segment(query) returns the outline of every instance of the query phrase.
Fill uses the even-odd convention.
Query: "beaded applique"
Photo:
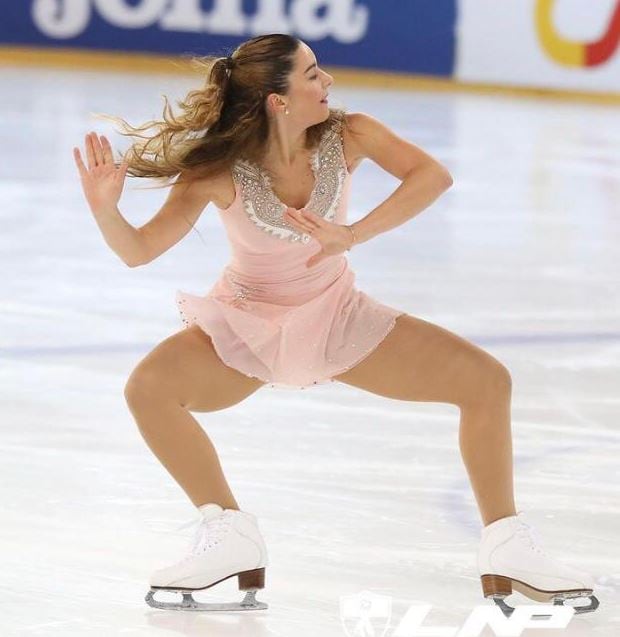
[[[298,230],[282,218],[286,207],[275,195],[268,174],[254,163],[244,159],[238,159],[232,169],[233,178],[240,185],[244,209],[247,215],[258,228],[278,238],[296,242],[309,243],[311,236]],[[329,221],[333,221],[340,200],[347,171],[342,147],[341,132],[342,121],[338,120],[325,132],[310,160],[310,164],[315,177],[315,185],[305,208]]]
[[[247,302],[252,294],[258,291],[258,287],[251,286],[244,283],[234,277],[229,273],[227,273],[228,280],[232,285],[234,289],[234,298],[231,304],[236,307],[243,308],[247,307]]]

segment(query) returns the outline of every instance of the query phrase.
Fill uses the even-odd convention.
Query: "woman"
[[[203,515],[188,558],[152,574],[147,603],[162,608],[214,608],[194,601],[190,591],[206,588],[237,575],[240,589],[248,591],[244,602],[217,608],[266,608],[254,599],[255,590],[263,587],[267,553],[254,515],[241,511],[227,483],[210,439],[189,412],[218,410],[238,403],[264,385],[300,388],[337,380],[379,395],[402,400],[452,403],[460,408],[460,448],[484,524],[478,562],[485,597],[491,597],[510,615],[503,600],[514,588],[539,601],[592,595],[589,577],[540,553],[514,504],[510,415],[511,377],[506,367],[485,351],[442,328],[378,302],[357,289],[343,253],[420,213],[453,184],[447,169],[420,148],[400,138],[373,117],[329,108],[326,98],[333,79],[320,68],[310,47],[289,35],[271,34],[244,41],[231,56],[194,61],[206,71],[206,87],[188,93],[178,117],[165,108],[163,120],[134,129],[120,120],[139,139],[122,162],[115,165],[109,141],[92,133],[86,137],[87,168],[77,148],[73,150],[87,200],[107,243],[130,266],[148,263],[181,240],[209,202],[215,202],[231,244],[232,260],[205,298],[179,292],[176,299],[186,328],[164,340],[137,365],[124,389],[128,405],[148,445]],[[369,158],[402,181],[393,194],[364,218],[348,226],[345,222],[351,174],[363,158]],[[126,172],[136,177],[177,178],[163,207],[154,218],[137,230],[124,220],[117,208]],[[181,605],[154,601],[153,592],[163,589],[184,592]],[[155,124],[158,134],[138,136]]]

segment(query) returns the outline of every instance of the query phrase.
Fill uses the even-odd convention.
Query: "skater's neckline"
[[[308,208],[314,199],[319,185],[319,176],[318,171],[319,167],[320,153],[324,140],[329,129],[327,129],[323,134],[319,142],[316,147],[308,157],[308,162],[313,173],[314,177],[314,184],[307,202],[300,208],[289,205],[281,200],[275,192],[270,176],[268,171],[253,161],[247,159],[243,159],[244,162],[252,166],[262,178],[269,193],[278,203],[287,208],[291,208],[298,210]]]

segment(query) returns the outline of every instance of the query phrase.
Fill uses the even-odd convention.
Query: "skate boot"
[[[565,600],[586,597],[590,599],[590,605],[574,605],[575,613],[593,612],[600,604],[593,594],[594,582],[591,576],[553,559],[540,548],[535,530],[523,520],[523,512],[518,512],[517,515],[501,518],[483,528],[477,561],[485,599],[491,597],[508,618],[515,610],[503,601],[515,590],[536,601],[564,605]],[[547,619],[549,615],[535,615],[534,618]]]
[[[200,507],[201,519],[190,548],[190,553],[186,558],[171,566],[157,570],[151,576],[149,582],[151,587],[145,598],[146,603],[155,608],[177,610],[231,611],[267,609],[267,604],[255,600],[256,590],[264,588],[265,568],[268,562],[266,547],[254,515],[248,512],[224,508],[212,503]],[[246,591],[244,599],[238,603],[204,603],[196,601],[192,596],[192,592],[209,588],[230,577],[238,577],[239,590]],[[163,602],[153,599],[157,591],[179,592],[182,596],[182,602]]]

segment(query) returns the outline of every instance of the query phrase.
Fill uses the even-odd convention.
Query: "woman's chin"
[[[317,117],[314,121],[307,125],[311,126],[326,122],[330,115],[330,111],[329,108],[325,108],[320,110],[324,111],[319,115]]]

